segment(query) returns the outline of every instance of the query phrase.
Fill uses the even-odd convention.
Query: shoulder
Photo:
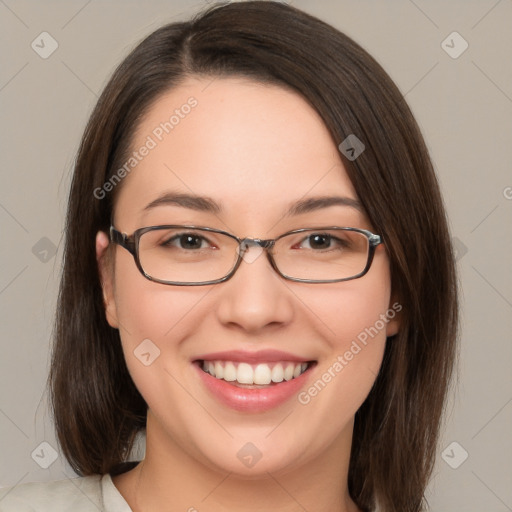
[[[72,510],[76,512],[96,512],[103,509],[102,484],[106,478],[110,479],[109,475],[94,475],[49,482],[36,482],[21,484],[14,487],[0,489],[0,512],[58,512]]]

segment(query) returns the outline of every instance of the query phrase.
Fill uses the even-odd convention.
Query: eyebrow
[[[222,206],[209,197],[182,193],[166,192],[152,201],[144,207],[143,212],[147,211],[159,206],[168,205],[174,205],[198,211],[219,214],[222,210]],[[285,217],[294,216],[333,206],[345,206],[353,208],[363,213],[363,207],[359,200],[353,198],[341,196],[322,196],[303,199],[290,204],[284,214]]]

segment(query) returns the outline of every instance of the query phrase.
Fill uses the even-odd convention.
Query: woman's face
[[[285,280],[272,269],[266,256],[252,248],[233,277],[222,283],[203,286],[171,286],[149,281],[139,271],[130,252],[115,245],[115,267],[112,274],[101,257],[109,241],[103,233],[97,235],[97,251],[102,271],[109,324],[119,329],[128,370],[148,406],[148,445],[181,452],[210,467],[249,477],[298,468],[306,462],[328,456],[334,463],[341,452],[350,446],[354,415],[366,398],[379,371],[387,338],[399,329],[391,296],[389,262],[383,245],[378,245],[370,271],[362,278],[337,283],[311,284]],[[358,199],[340,158],[339,152],[318,114],[296,93],[240,78],[190,79],[157,100],[138,127],[132,149],[137,152],[137,163],[123,180],[115,208],[115,228],[128,234],[141,227],[169,224],[205,226],[225,230],[238,236],[267,239],[300,227],[346,226],[373,230],[362,210],[340,203],[286,214],[293,204],[322,196]],[[243,388],[205,373],[197,361],[205,359],[218,362],[225,372],[232,363],[239,379],[248,365],[260,375],[279,378],[281,364],[285,376],[287,364],[314,361],[299,378],[258,389]],[[164,193],[203,197],[209,201],[157,201]]]

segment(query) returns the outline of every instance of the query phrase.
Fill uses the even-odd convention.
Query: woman
[[[101,96],[86,129],[76,163],[66,223],[66,244],[50,380],[56,426],[62,451],[80,478],[70,481],[26,484],[10,490],[0,502],[1,510],[101,510],[110,511],[217,510],[418,511],[425,509],[424,493],[433,466],[441,418],[456,353],[457,295],[454,262],[442,198],[422,136],[401,94],[386,73],[360,46],[327,24],[283,3],[251,1],[212,7],[189,22],[166,25],[146,38],[119,66]],[[137,433],[146,434],[146,454],[141,462],[127,463]]]

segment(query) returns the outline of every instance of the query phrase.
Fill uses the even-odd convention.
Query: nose
[[[260,246],[252,244],[245,247],[243,259],[235,274],[227,281],[215,285],[217,288],[219,304],[217,310],[217,316],[220,322],[227,326],[234,327],[249,333],[255,333],[262,330],[276,328],[290,323],[294,317],[293,296],[284,281],[271,266],[264,249]]]

